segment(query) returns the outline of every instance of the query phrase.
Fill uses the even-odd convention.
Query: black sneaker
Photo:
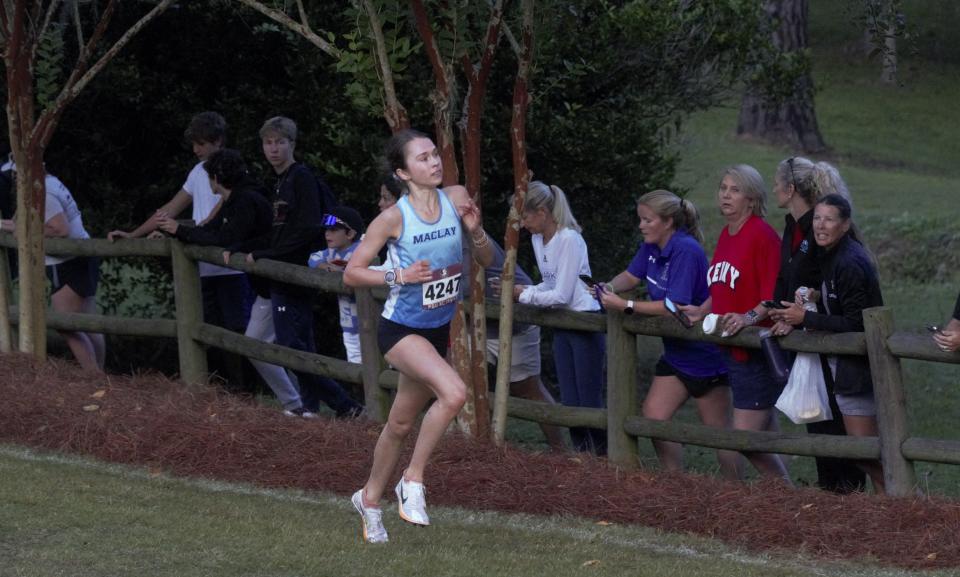
[[[355,404],[337,413],[336,417],[340,419],[355,419],[359,418],[363,415],[365,411],[365,407],[359,404]]]

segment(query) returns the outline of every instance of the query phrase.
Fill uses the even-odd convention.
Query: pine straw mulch
[[[943,498],[882,498],[865,495],[839,496],[811,489],[787,489],[773,482],[742,484],[693,475],[619,471],[601,460],[580,456],[533,453],[450,435],[439,446],[427,476],[431,504],[544,515],[571,515],[614,523],[643,525],[671,532],[694,534],[718,539],[752,550],[800,551],[825,558],[864,559],[906,568],[960,567],[960,503]],[[135,377],[86,375],[74,364],[55,360],[40,366],[24,355],[0,355],[4,402],[0,404],[0,441],[87,455],[106,461],[144,466],[183,476],[201,476],[273,487],[292,487],[350,495],[366,479],[379,426],[368,421],[308,420],[286,418],[277,411],[206,388],[191,388],[157,375]]]

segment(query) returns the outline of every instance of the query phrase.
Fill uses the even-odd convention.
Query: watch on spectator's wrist
[[[384,272],[384,280],[388,287],[392,287],[396,286],[397,277],[397,273],[395,269],[391,269]]]
[[[624,314],[628,315],[632,315],[634,312],[634,301],[632,300],[628,300],[627,302],[626,300],[626,305],[623,311]]]
[[[759,319],[759,314],[755,310],[751,309],[745,313],[746,322],[750,325],[754,325]]]

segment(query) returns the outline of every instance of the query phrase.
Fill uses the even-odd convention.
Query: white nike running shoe
[[[389,541],[387,532],[382,523],[382,509],[369,507],[365,506],[363,500],[363,488],[354,493],[351,500],[357,511],[361,514],[362,520],[362,534],[363,540],[367,543],[385,543]]]
[[[429,518],[426,511],[425,494],[425,489],[423,483],[407,481],[401,478],[396,486],[395,490],[398,500],[398,506],[400,517],[404,520],[415,525],[426,526],[430,524]]]

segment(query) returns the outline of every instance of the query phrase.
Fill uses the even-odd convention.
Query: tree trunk
[[[478,405],[471,382],[471,350],[469,346],[467,312],[462,303],[458,303],[450,325],[450,362],[466,386],[466,398],[463,407],[457,417],[457,421],[461,431],[465,434],[473,437],[477,437],[482,426],[478,414]]]
[[[497,0],[491,11],[479,64],[475,66],[465,54],[461,62],[468,84],[460,124],[465,186],[478,207],[482,209],[481,178],[481,122],[488,79],[500,36],[503,0]],[[470,279],[470,294],[474,296],[471,314],[470,337],[471,349],[469,353],[471,381],[467,381],[471,394],[476,422],[476,437],[487,438],[490,432],[490,410],[488,396],[486,349],[485,281],[484,269],[473,262]]]
[[[459,172],[453,135],[452,110],[453,106],[454,78],[451,70],[441,55],[423,0],[410,0],[416,28],[421,39],[433,72],[435,85],[430,94],[430,99],[433,106],[436,142],[439,151],[443,168],[442,186],[449,186],[459,184]],[[454,320],[451,324],[452,365],[464,383],[471,383],[471,353],[463,304],[458,302]],[[477,413],[473,395],[468,395],[464,408],[459,417],[461,428],[468,434],[475,435],[478,429],[476,418]]]
[[[864,5],[864,20],[865,24],[864,45],[865,55],[868,59],[879,53],[881,62],[881,82],[888,84],[893,84],[897,82],[898,60],[897,37],[903,33],[901,19],[901,4],[899,0],[865,0]]]
[[[34,60],[44,20],[40,16],[57,5],[53,2],[45,7],[42,1],[5,0],[0,8],[0,38],[3,42],[3,56],[6,69],[7,89],[6,111],[10,146],[17,169],[17,229],[19,265],[20,350],[42,360],[46,359],[44,240],[45,177],[44,152],[54,133],[64,111],[90,81],[140,30],[169,6],[174,0],[162,0],[127,30],[90,66],[90,60],[101,51],[99,45],[107,30],[118,1],[111,0],[97,18],[97,23],[87,42],[82,46],[70,75],[55,100],[36,117],[34,85]]]
[[[897,41],[894,32],[888,29],[885,36],[882,59],[883,63],[881,77],[881,81],[886,84],[895,84],[897,81],[897,73],[898,69],[897,60]]]
[[[16,236],[18,240],[20,325],[18,330],[20,350],[42,361],[46,359],[45,316],[44,296],[45,282],[43,239],[43,221],[45,194],[42,149],[32,136],[35,126],[35,116],[32,50],[36,40],[26,23],[28,16],[25,2],[17,2],[4,20],[6,47],[4,54],[8,90],[6,107],[9,139],[14,162],[17,167],[16,189],[17,193]]]
[[[767,98],[755,87],[748,88],[743,98],[738,121],[737,132],[740,136],[758,138],[769,142],[797,147],[807,152],[819,152],[827,148],[819,129],[814,104],[812,79],[808,71],[803,77],[796,79],[792,96],[779,102]],[[785,53],[802,51],[808,47],[807,28],[808,0],[767,0],[764,7],[772,20],[778,24],[773,33],[773,43],[781,51]]]
[[[32,355],[38,360],[46,361],[46,311],[45,300],[46,284],[44,250],[44,212],[45,198],[44,171],[41,152],[37,151],[26,155],[22,160],[17,162],[17,227],[19,270],[19,345],[21,351]]]
[[[436,144],[440,152],[443,168],[443,186],[459,184],[459,173],[453,136],[452,112],[454,88],[454,78],[452,72],[443,59],[436,41],[425,6],[421,0],[410,0],[415,22],[415,26],[422,41],[434,74],[435,86],[430,95],[430,99],[433,104]]]
[[[474,433],[477,438],[487,438],[490,431],[490,410],[488,398],[486,351],[485,279],[485,269],[474,260],[470,269],[471,273],[469,278],[472,307],[470,314],[470,349],[466,355],[470,378],[466,381],[475,421],[475,429]],[[480,119],[485,82],[480,87],[471,82],[469,86],[464,113],[466,117],[466,127],[461,130],[461,138],[463,154],[465,185],[471,197],[482,210],[482,196],[480,192],[480,146],[481,142]]]
[[[501,279],[501,306],[499,322],[499,349],[493,420],[494,441],[498,444],[504,443],[510,383],[510,371],[512,360],[513,295],[520,222],[529,176],[525,144],[525,130],[529,96],[528,82],[533,56],[533,32],[534,0],[522,0],[521,47],[518,64],[518,70],[514,85],[512,114],[510,130],[514,179],[514,192],[513,203],[508,218],[504,240],[505,258]]]

